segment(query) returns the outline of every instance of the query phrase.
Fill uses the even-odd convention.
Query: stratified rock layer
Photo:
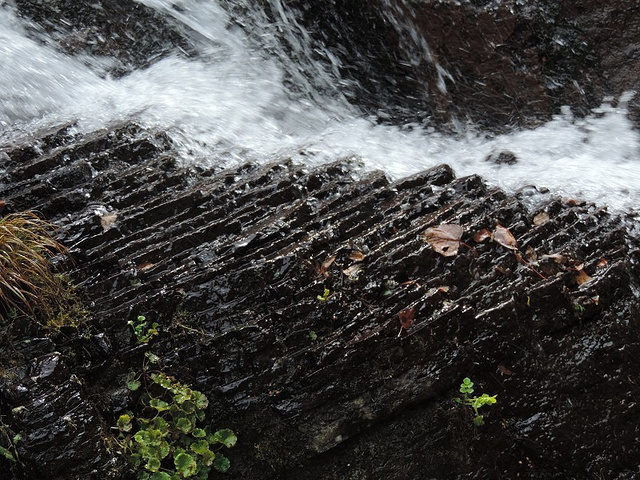
[[[14,348],[1,351],[7,372],[0,383],[0,402],[7,426],[30,439],[16,445],[25,465],[20,478],[126,478],[124,463],[104,442],[119,415],[135,402],[124,387],[128,372],[139,371],[148,349],[162,358],[162,369],[209,395],[213,427],[232,427],[239,437],[229,477],[242,479],[375,478],[563,478],[583,475],[633,479],[639,465],[636,366],[640,352],[637,243],[620,219],[597,207],[553,200],[531,213],[514,197],[485,184],[478,176],[456,178],[447,165],[392,183],[380,172],[361,172],[353,158],[313,168],[287,162],[208,169],[179,167],[164,135],[126,124],[80,137],[65,126],[4,148],[1,196],[8,212],[35,208],[64,228],[61,238],[74,253],[73,277],[86,291],[93,318],[81,335],[70,328],[48,339],[33,325],[14,325],[7,331]],[[485,426],[474,428],[471,413],[453,402],[463,377],[474,380],[478,393],[498,394],[498,404],[485,408]],[[444,223],[465,228],[457,255],[438,255],[423,238],[426,230]],[[138,346],[127,322],[139,314],[160,324],[160,336]],[[517,251],[507,242],[484,239],[483,229],[493,233],[501,224],[517,239]],[[34,415],[43,398],[49,406],[46,415]],[[57,432],[42,444],[47,431]]]

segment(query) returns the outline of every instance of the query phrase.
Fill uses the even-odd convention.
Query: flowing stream
[[[640,136],[626,116],[627,94],[613,106],[605,104],[585,118],[574,118],[569,105],[543,126],[502,135],[486,136],[470,126],[459,126],[457,135],[442,134],[431,128],[414,125],[380,125],[347,102],[344,95],[345,82],[338,74],[339,61],[328,51],[313,51],[306,31],[280,0],[270,0],[272,9],[280,14],[277,22],[270,21],[246,0],[235,1],[233,10],[222,0],[141,0],[147,5],[178,21],[196,37],[198,53],[194,58],[171,55],[148,67],[117,79],[104,74],[109,59],[72,57],[59,52],[48,42],[35,40],[26,34],[29,24],[16,16],[10,5],[0,5],[0,139],[48,125],[77,119],[80,131],[98,128],[115,121],[133,118],[142,125],[166,130],[187,161],[221,165],[249,160],[268,161],[286,158],[313,164],[353,155],[361,158],[368,169],[383,169],[391,178],[399,178],[441,163],[449,163],[459,176],[479,173],[490,183],[514,192],[534,185],[550,189],[553,194],[603,203],[616,210],[635,211],[640,197]],[[486,161],[488,155],[508,150],[518,158],[516,165],[500,165]],[[428,45],[408,32],[411,47],[431,62]],[[232,22],[230,14],[247,2],[242,22]],[[437,71],[444,77],[449,74],[441,68]],[[323,63],[312,59],[320,53]],[[231,25],[250,24],[250,29]]]

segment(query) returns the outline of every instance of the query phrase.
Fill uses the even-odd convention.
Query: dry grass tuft
[[[51,261],[55,256],[68,254],[67,249],[53,238],[52,234],[55,230],[54,225],[29,212],[8,215],[0,220],[0,312],[5,318],[18,312],[34,315],[37,311],[44,319],[51,320],[57,316],[69,297],[69,286],[62,276],[55,273]]]

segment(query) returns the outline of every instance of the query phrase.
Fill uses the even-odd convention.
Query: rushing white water
[[[574,119],[568,107],[555,118],[539,128],[489,138],[470,131],[451,137],[429,129],[379,125],[361,115],[341,96],[335,61],[327,51],[321,53],[332,61],[322,65],[310,63],[304,29],[282,10],[281,25],[287,23],[296,37],[288,43],[302,63],[287,66],[283,64],[273,24],[264,23],[259,33],[262,47],[270,46],[266,55],[242,28],[229,28],[228,13],[214,0],[182,0],[179,11],[172,9],[172,0],[144,0],[145,4],[169,14],[199,34],[200,55],[193,59],[171,56],[118,80],[101,75],[100,60],[68,57],[47,44],[28,38],[23,25],[8,6],[0,7],[0,124],[6,133],[77,119],[79,129],[90,130],[114,121],[134,117],[141,125],[165,128],[187,160],[220,164],[250,160],[265,161],[289,157],[305,162],[323,162],[349,155],[361,156],[367,168],[380,168],[396,179],[443,162],[452,165],[458,175],[480,174],[489,182],[513,191],[530,184],[549,188],[553,193],[607,204],[613,209],[635,210],[640,198],[640,136],[627,118],[625,97],[614,107],[605,105],[585,118]],[[506,150],[514,153],[519,161],[514,165],[497,165],[484,159],[490,154]],[[296,94],[285,83],[285,76],[297,86]],[[283,7],[279,0],[272,0],[276,6]]]

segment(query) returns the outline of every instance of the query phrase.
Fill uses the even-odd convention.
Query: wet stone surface
[[[24,467],[17,470],[17,478],[34,478],[45,470],[51,479],[132,477],[106,441],[118,416],[136,401],[124,387],[129,372],[139,370],[147,350],[160,357],[164,370],[208,395],[214,427],[232,427],[240,441],[228,454],[233,464],[227,478],[249,479],[368,478],[634,478],[640,465],[636,374],[640,351],[638,299],[638,243],[626,222],[595,206],[552,200],[530,212],[516,198],[486,184],[477,176],[458,178],[444,165],[392,183],[381,172],[363,172],[352,158],[313,168],[286,162],[208,170],[180,167],[164,135],[127,123],[85,136],[73,136],[66,125],[23,143],[4,146],[0,196],[6,203],[6,212],[35,209],[63,227],[59,237],[71,250],[76,263],[68,271],[86,294],[92,314],[87,326],[47,337],[38,326],[16,322],[3,330],[0,406],[5,424],[26,439],[18,445]],[[498,396],[498,403],[485,409],[485,426],[474,427],[471,413],[453,401],[465,376],[474,380],[478,391]],[[424,239],[426,230],[444,224],[464,228],[457,254],[443,257]],[[139,346],[127,322],[140,315],[159,323],[160,335]],[[506,227],[517,243],[513,245],[497,225]]]

